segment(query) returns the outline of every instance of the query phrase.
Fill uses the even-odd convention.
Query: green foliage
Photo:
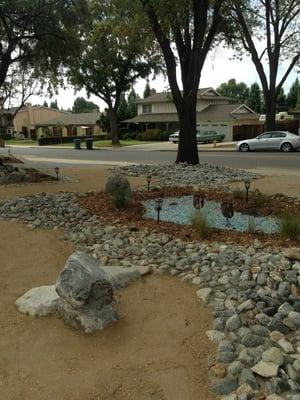
[[[277,112],[288,111],[289,108],[287,104],[287,98],[286,96],[283,88],[281,88],[277,98]]]
[[[255,82],[250,86],[248,100],[247,99],[247,104],[251,109],[260,114],[261,112],[262,114],[262,100],[261,91],[259,86],[258,83]]]
[[[255,191],[250,191],[249,194],[249,204],[251,208],[259,208],[263,207],[266,203],[267,199],[265,195],[257,189],[253,190]]]
[[[246,199],[245,198],[245,191],[241,190],[243,189],[235,188],[237,189],[233,189],[232,192],[233,199],[238,200]]]
[[[72,109],[73,114],[74,113],[82,113],[99,112],[99,107],[94,103],[90,101],[88,101],[82,97],[77,97],[74,101]]]
[[[297,78],[292,85],[288,93],[286,101],[287,103],[288,109],[291,109],[296,108],[298,101],[300,101],[299,97],[300,85],[298,78]],[[300,104],[299,105],[300,107]]]
[[[236,102],[245,103],[247,102],[249,95],[249,89],[247,85],[243,82],[237,83],[235,79],[231,79],[226,83],[222,83],[217,89],[218,92],[224,96],[228,97]]]
[[[256,231],[256,225],[255,218],[252,216],[251,215],[248,219],[248,227],[247,229],[248,233],[254,234]]]
[[[48,104],[46,100],[45,100],[43,104],[44,107],[48,107]]]
[[[297,240],[300,235],[300,216],[296,216],[287,212],[285,212],[278,218],[279,232],[283,237],[293,240]]]
[[[143,93],[143,98],[149,97],[151,93],[151,90],[150,85],[148,79]]]
[[[57,109],[58,110],[59,109],[58,106],[57,100],[53,100],[55,101],[51,101],[50,106],[50,108]]]
[[[118,190],[114,192],[113,191],[112,197],[113,195],[113,205],[118,209],[124,209],[129,207],[131,203],[131,193],[127,190]]]
[[[208,238],[211,232],[211,228],[202,212],[201,211],[197,211],[192,215],[191,220],[192,227],[199,237],[200,239],[204,239]]]
[[[169,137],[170,133],[171,132],[166,131],[162,131],[158,129],[148,129],[147,131],[143,132],[136,136],[136,137],[138,140],[147,141],[167,141]]]

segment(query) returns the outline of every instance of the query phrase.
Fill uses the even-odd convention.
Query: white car
[[[236,144],[236,150],[243,152],[259,150],[280,150],[284,152],[291,152],[289,151],[300,149],[300,136],[294,134],[286,131],[270,131],[262,134],[253,139],[249,139],[240,141]]]

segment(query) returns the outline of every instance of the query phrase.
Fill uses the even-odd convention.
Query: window
[[[144,105],[143,106],[143,114],[147,114],[152,113],[152,105],[150,104],[146,104]]]
[[[272,132],[268,132],[270,133],[266,133],[259,136],[259,139],[264,139],[271,138],[272,134]]]
[[[272,134],[272,138],[282,138],[286,137],[286,134],[282,132],[276,132]]]

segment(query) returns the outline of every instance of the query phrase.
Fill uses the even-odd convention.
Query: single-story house
[[[202,131],[213,130],[225,134],[225,141],[238,140],[253,137],[259,134],[263,131],[263,122],[260,121],[260,115],[256,113],[246,105],[234,103],[230,98],[221,95],[210,86],[209,88],[202,88],[198,90],[197,111],[197,127]],[[168,92],[157,93],[154,90],[148,98],[137,100],[138,110],[138,114],[133,118],[123,121],[123,123],[130,124],[137,124],[140,129],[145,130],[155,128],[170,131],[175,131],[179,129],[178,115],[170,93]]]
[[[295,109],[289,110],[289,114],[293,116],[295,126],[294,129],[294,133],[298,133],[296,134],[300,135],[300,107]]]
[[[37,125],[37,134],[38,138],[45,136],[89,136],[98,135],[102,134],[102,129],[97,123],[100,117],[100,112],[94,112],[92,113],[66,113],[44,122]]]

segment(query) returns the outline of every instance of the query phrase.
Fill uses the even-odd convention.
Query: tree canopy
[[[243,82],[241,82],[237,83],[235,79],[231,79],[226,83],[222,83],[217,89],[218,92],[224,96],[228,97],[237,102],[244,103],[246,103],[248,99],[249,95],[249,89],[247,85]]]
[[[82,113],[97,112],[99,111],[99,107],[94,103],[90,101],[87,101],[85,98],[81,97],[77,97],[74,101],[72,109],[73,114],[74,113]]]

